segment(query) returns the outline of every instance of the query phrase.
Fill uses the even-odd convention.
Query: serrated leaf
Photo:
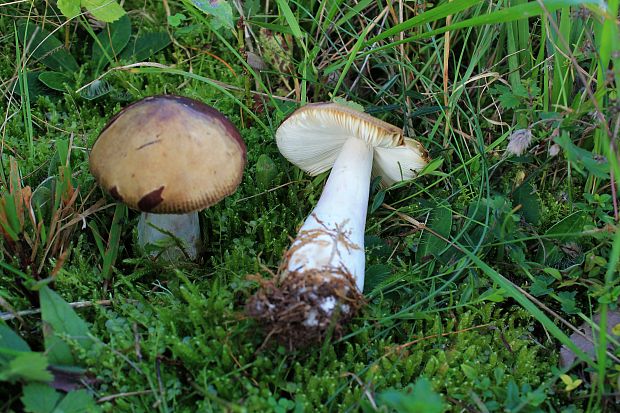
[[[39,81],[49,88],[54,90],[63,92],[67,90],[66,84],[72,82],[72,78],[67,75],[63,73],[51,71],[47,71],[39,74],[38,77]]]
[[[107,25],[97,36],[98,41],[94,41],[92,48],[92,59],[95,64],[95,70],[97,74],[106,64],[114,62],[114,59],[118,57],[129,42],[132,28],[130,19],[126,14],[113,23]]]
[[[65,365],[77,365],[76,361],[68,344],[58,337],[60,335],[67,335],[78,343],[82,348],[87,349],[92,346],[92,341],[89,337],[89,330],[87,325],[62,298],[48,287],[44,286],[39,293],[41,308],[42,319],[45,324],[44,332],[45,346],[50,362],[54,364]]]
[[[224,0],[192,0],[192,2],[197,8],[205,13],[214,17],[213,28],[216,30],[224,26],[230,29],[234,28],[232,8],[228,2]]]
[[[25,411],[31,413],[51,413],[55,412],[55,408],[62,395],[46,384],[35,383],[31,383],[23,387],[23,394],[21,398]]]
[[[168,46],[171,42],[169,35],[164,32],[154,32],[152,33],[145,33],[133,38],[122,52],[120,57],[125,60],[142,61],[147,59],[154,54]]]
[[[574,291],[571,292],[567,291],[563,291],[556,294],[561,304],[562,310],[563,311],[568,314],[578,314],[579,310],[576,305],[576,299],[575,301],[576,292]]]
[[[506,109],[511,109],[515,108],[520,104],[520,100],[512,91],[508,86],[500,85],[494,88],[495,92],[499,93],[498,99],[500,103],[500,105]]]
[[[337,103],[348,107],[352,109],[353,110],[360,112],[364,112],[364,107],[360,104],[356,102],[352,101],[346,99],[341,97],[336,96],[331,100],[335,103]]]
[[[74,57],[65,49],[63,44],[47,30],[41,28],[30,22],[25,22],[18,25],[18,37],[22,46],[30,45],[28,52],[37,60],[52,70],[57,71],[67,71],[72,72],[80,69]]]
[[[109,23],[116,21],[126,14],[125,10],[120,5],[116,0],[82,0],[82,6],[86,8],[95,18],[101,21]]]
[[[555,281],[554,277],[541,275],[535,279],[530,288],[530,293],[535,296],[538,297],[550,294],[554,290],[548,287]]]
[[[57,5],[63,15],[69,19],[72,19],[78,16],[80,12],[81,0],[58,0]]]
[[[20,379],[30,381],[49,381],[53,379],[52,374],[47,370],[48,364],[47,358],[44,354],[36,352],[24,352],[19,354],[9,361],[7,368],[3,373],[5,380],[13,380]]]

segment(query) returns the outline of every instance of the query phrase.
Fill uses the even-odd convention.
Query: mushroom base
[[[259,291],[251,297],[246,305],[246,313],[260,322],[267,332],[266,342],[274,340],[290,349],[300,348],[320,342],[330,334],[335,338],[339,338],[343,332],[343,327],[358,311],[364,304],[363,296],[356,287],[355,280],[348,272],[339,269],[317,270],[313,269],[302,272],[288,272],[284,278],[279,281],[272,279],[264,279],[258,275],[255,279],[261,284]]]
[[[139,248],[153,258],[158,257],[162,260],[168,262],[177,262],[185,259],[194,260],[198,257],[201,245],[199,216],[197,212],[191,212],[186,214],[162,214],[142,213],[138,225],[138,244]]]

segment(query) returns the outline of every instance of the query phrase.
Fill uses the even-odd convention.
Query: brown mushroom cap
[[[235,126],[220,112],[202,103],[185,97],[171,96],[155,96],[143,99],[123,109],[111,119],[101,132],[90,153],[90,169],[99,184],[118,200],[137,210],[158,213],[185,213],[206,208],[234,192],[241,180],[246,160],[245,144]]]

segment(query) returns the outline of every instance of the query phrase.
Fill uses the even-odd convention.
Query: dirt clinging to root
[[[249,299],[246,305],[246,313],[263,325],[267,334],[265,342],[275,341],[291,350],[307,347],[321,342],[329,333],[336,339],[342,336],[345,326],[364,304],[364,298],[358,290],[354,279],[349,272],[341,268],[330,268],[320,270],[312,269],[301,272],[288,272],[282,277],[275,277],[267,280],[259,275],[250,276],[261,285],[258,292]],[[335,307],[330,308],[324,303],[335,300]]]

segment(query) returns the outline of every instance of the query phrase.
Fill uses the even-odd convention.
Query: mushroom
[[[160,243],[171,235],[176,246],[165,251],[163,257],[171,262],[185,255],[193,261],[198,255],[201,243],[198,211],[211,206],[235,191],[241,180],[246,160],[245,144],[235,126],[222,114],[213,108],[190,98],[168,95],[148,97],[128,106],[112,117],[101,132],[90,153],[90,169],[99,184],[114,198],[132,208],[142,212],[138,226],[138,244],[143,249],[150,244]]]
[[[352,317],[362,304],[365,266],[364,236],[371,175],[381,176],[384,185],[413,178],[428,162],[427,152],[418,141],[404,137],[401,129],[364,113],[338,103],[318,103],[304,106],[288,117],[276,132],[276,141],[282,155],[301,169],[313,176],[332,169],[319,201],[302,226],[285,257],[275,280],[260,280],[262,286],[246,305],[248,313],[271,328],[271,332],[291,347],[302,345],[324,338],[337,312],[338,320],[333,324],[336,334],[340,334],[342,324]]]

